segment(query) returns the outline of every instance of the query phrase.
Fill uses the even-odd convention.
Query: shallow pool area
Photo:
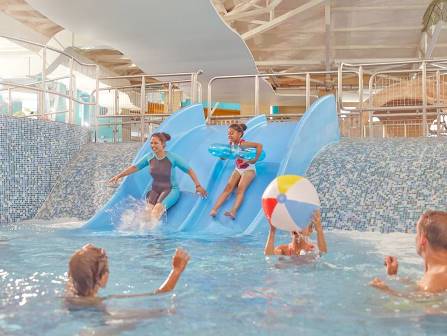
[[[167,335],[178,333],[185,335],[281,335],[286,334],[329,335],[444,335],[447,325],[447,296],[422,297],[415,299],[392,298],[367,285],[375,275],[386,279],[382,258],[387,254],[399,255],[400,275],[418,279],[423,271],[422,261],[415,252],[414,235],[398,233],[388,234],[333,231],[327,233],[329,253],[315,263],[303,264],[300,260],[281,257],[268,257],[263,256],[264,234],[235,238],[206,237],[199,239],[181,235],[177,236],[154,233],[139,235],[112,233],[90,234],[76,233],[43,225],[6,225],[0,228],[0,334],[13,335],[80,335],[98,334]],[[191,260],[174,292],[169,294],[126,299],[109,299],[99,308],[68,309],[63,300],[68,260],[71,254],[86,243],[92,243],[107,250],[110,264],[110,278],[107,288],[101,291],[101,295],[151,292],[162,283],[170,270],[171,257],[177,247],[182,246],[190,252]],[[409,290],[397,280],[388,280],[391,285],[402,290]],[[279,235],[278,241],[287,242],[287,235]]]

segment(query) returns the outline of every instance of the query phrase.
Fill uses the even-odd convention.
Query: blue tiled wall
[[[74,155],[78,152],[81,146],[89,141],[89,131],[78,126],[55,122],[51,122],[0,115],[0,224],[12,222],[33,217],[46,198],[54,184],[60,172]]]
[[[415,139],[342,139],[340,143],[327,148],[315,159],[306,174],[316,187],[319,193],[322,204],[322,216],[325,226],[332,228],[352,230],[390,232],[414,232],[416,222],[421,213],[428,209],[447,210],[447,138],[419,138]]]
[[[74,218],[85,220],[89,218],[111,198],[116,189],[107,187],[105,182],[131,164],[134,157],[141,146],[141,143],[124,143],[114,144],[92,143],[83,146],[79,153],[72,159],[58,179],[56,184],[40,209],[35,218],[39,219]]]

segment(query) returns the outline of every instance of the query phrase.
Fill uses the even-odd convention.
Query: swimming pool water
[[[383,255],[390,253],[400,256],[400,273],[416,279],[422,275],[422,262],[414,250],[414,235],[343,232],[328,232],[327,237],[330,253],[316,263],[303,265],[284,257],[264,257],[263,250],[265,235],[240,238],[210,239],[193,239],[185,236],[167,237],[160,234],[124,235],[113,233],[98,235],[74,234],[29,224],[25,226],[0,227],[0,335],[74,335],[78,334],[167,335],[281,335],[285,334],[324,335],[445,335],[447,328],[447,299],[443,296],[411,300],[389,297],[368,286],[368,282],[377,275],[384,279]],[[158,287],[170,271],[170,259],[176,247],[181,246],[187,249],[191,255],[190,263],[173,293],[152,297],[107,300],[103,309],[90,308],[71,310],[65,306],[63,298],[68,260],[73,251],[89,242],[106,249],[109,256],[111,274],[107,288],[101,291],[101,295],[148,292]],[[395,280],[390,280],[392,285],[405,289]],[[284,235],[276,239],[286,243],[288,237]]]

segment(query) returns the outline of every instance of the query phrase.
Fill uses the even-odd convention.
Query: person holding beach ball
[[[262,199],[262,207],[270,225],[270,229],[266,244],[264,251],[265,255],[278,255],[293,256],[312,255],[317,256],[323,253],[327,253],[327,246],[321,222],[320,202],[316,191],[312,183],[302,176],[289,175],[277,177],[268,185],[263,194]],[[275,245],[276,228],[290,232],[291,240],[289,244]],[[312,243],[309,238],[315,229],[317,237],[317,244]]]

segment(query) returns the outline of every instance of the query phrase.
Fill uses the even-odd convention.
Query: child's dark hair
[[[244,132],[247,128],[248,127],[244,124],[239,124],[233,123],[235,124],[232,124],[228,127],[238,132],[243,134]]]
[[[162,132],[159,132],[152,134],[152,137],[156,137],[158,139],[164,144],[171,139],[171,136],[167,133]]]

